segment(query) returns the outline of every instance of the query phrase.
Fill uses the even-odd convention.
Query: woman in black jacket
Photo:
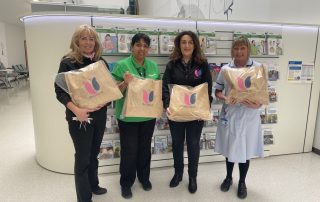
[[[170,102],[169,84],[185,85],[194,87],[206,82],[208,83],[208,89],[209,101],[211,104],[212,98],[211,94],[212,92],[212,80],[206,59],[201,51],[199,41],[197,35],[191,31],[183,31],[176,36],[174,43],[175,47],[173,52],[170,57],[171,59],[167,65],[163,78],[163,99],[164,107],[169,115],[171,113],[168,109]],[[197,189],[197,184],[196,179],[197,175],[200,147],[199,142],[204,122],[201,120],[182,122],[169,121],[170,131],[171,132],[175,173],[170,183],[170,187],[176,187],[182,179],[183,175],[184,164],[183,160],[184,144],[186,138],[188,157],[188,164],[189,184],[188,188],[190,193],[195,193]]]
[[[91,201],[92,193],[100,195],[101,194],[105,194],[107,190],[99,186],[98,173],[98,161],[97,157],[99,153],[100,147],[102,141],[106,123],[106,117],[107,109],[106,105],[99,106],[95,109],[87,109],[76,106],[72,101],[70,96],[61,88],[55,84],[55,90],[57,99],[66,107],[66,119],[68,123],[69,130],[75,149],[75,162],[74,166],[75,182],[77,197],[78,202],[87,202]],[[82,25],[77,28],[72,37],[70,47],[71,51],[68,54],[64,56],[60,63],[59,72],[67,72],[67,71],[80,69],[99,60],[103,60],[107,64],[101,57],[102,51],[102,47],[98,35],[94,29],[88,25]],[[77,118],[77,120],[73,120],[73,116]]]

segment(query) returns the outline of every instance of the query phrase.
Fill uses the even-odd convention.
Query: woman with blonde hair
[[[66,119],[68,123],[69,132],[73,141],[75,152],[75,159],[74,170],[77,199],[80,202],[87,202],[92,201],[92,193],[99,195],[107,193],[107,190],[99,186],[98,173],[98,161],[97,157],[99,153],[102,140],[105,128],[107,106],[103,105],[93,109],[80,108],[72,102],[70,95],[57,85],[55,83],[55,90],[57,99],[66,107]],[[101,58],[102,51],[101,44],[97,33],[90,25],[81,25],[74,32],[70,45],[71,51],[62,58],[58,73],[81,69],[99,60],[103,60],[108,67],[108,63]],[[80,127],[83,123],[87,127]],[[77,121],[72,119],[76,117]]]

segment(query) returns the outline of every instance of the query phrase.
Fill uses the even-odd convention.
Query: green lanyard
[[[146,69],[144,68],[136,68],[136,69],[139,74],[140,77],[141,75],[141,77],[145,78],[146,74]]]

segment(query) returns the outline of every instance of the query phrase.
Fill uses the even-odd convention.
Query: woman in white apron
[[[237,103],[233,100],[229,100],[230,104],[223,104],[217,129],[215,151],[226,157],[226,161],[227,175],[220,187],[223,192],[227,192],[232,184],[232,174],[234,163],[238,163],[239,165],[240,176],[237,195],[240,198],[246,198],[247,194],[247,190],[245,182],[246,175],[249,167],[249,159],[256,156],[263,157],[263,142],[261,130],[261,123],[259,109],[262,104],[248,101]],[[215,86],[215,94],[217,98],[226,101],[231,89],[231,87],[223,77],[223,73],[226,69],[231,68],[259,66],[259,64],[249,58],[250,54],[250,43],[247,38],[242,36],[233,41],[231,51],[231,55],[233,59],[230,63],[222,67],[217,79]]]

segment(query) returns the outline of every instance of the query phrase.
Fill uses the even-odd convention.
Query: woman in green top
[[[134,35],[131,42],[131,47],[132,55],[129,57],[118,62],[112,74],[117,81],[120,89],[123,93],[124,97],[116,101],[116,116],[118,123],[120,134],[121,153],[120,166],[120,170],[121,178],[120,176],[121,193],[124,198],[131,198],[132,196],[131,187],[134,183],[137,174],[138,178],[144,190],[148,191],[152,189],[152,185],[149,179],[150,173],[151,151],[151,142],[155,125],[155,118],[133,117],[122,117],[122,110],[123,105],[126,95],[126,89],[128,84],[134,76],[157,80],[160,78],[158,67],[156,63],[146,58],[150,45],[150,38],[146,35],[142,33],[139,33]]]

